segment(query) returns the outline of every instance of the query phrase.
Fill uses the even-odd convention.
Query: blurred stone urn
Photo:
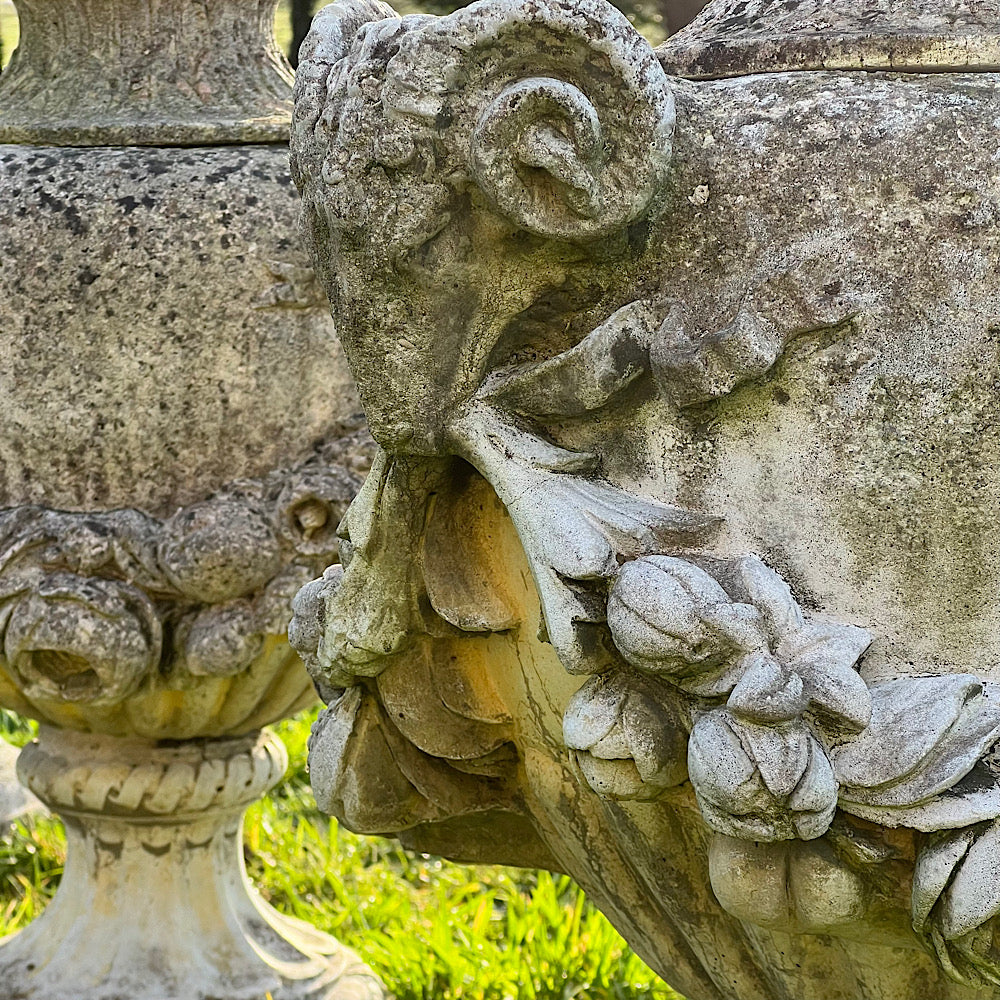
[[[381,986],[354,954],[307,925],[281,917],[254,894],[245,876],[240,835],[243,810],[278,781],[287,763],[283,746],[261,728],[311,704],[313,687],[284,636],[291,595],[334,557],[336,526],[365,466],[365,434],[350,418],[359,406],[321,294],[296,239],[297,197],[285,164],[292,78],[271,37],[275,0],[18,0],[22,38],[0,86],[0,704],[42,722],[40,738],[20,756],[19,777],[67,825],[68,859],[60,890],[40,920],[0,944],[0,983],[10,1000],[379,999]]]

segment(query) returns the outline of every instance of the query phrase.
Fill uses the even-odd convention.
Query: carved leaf
[[[340,586],[329,585],[323,589],[322,628],[311,670],[320,682],[337,687],[349,686],[362,676],[376,676],[413,637],[427,632],[421,604],[426,599],[420,556],[429,497],[440,484],[448,468],[448,462],[419,459],[388,458],[380,452],[369,477],[344,518],[349,540],[349,552]]]
[[[491,685],[488,671],[475,671],[476,662],[471,656],[460,658],[447,655],[447,646],[423,638],[416,641],[406,654],[378,676],[377,682],[379,695],[395,727],[420,749],[434,756],[453,759],[474,759],[492,752],[510,737],[509,718]]]
[[[1000,823],[994,822],[974,831],[962,830],[924,850],[918,859],[914,874],[913,908],[915,927],[923,927],[939,897],[940,906],[934,917],[944,939],[953,940],[970,933],[1000,913],[1000,865],[996,862],[1000,854]]]
[[[965,825],[969,820],[960,806],[967,797],[966,806],[977,814],[999,795],[992,780],[963,789],[959,784],[1000,737],[1000,707],[983,696],[981,684],[972,675],[952,675],[944,677],[908,678],[876,685],[871,689],[873,708],[871,723],[861,734],[832,750],[835,771],[844,788],[840,799],[845,810],[894,825],[904,824],[927,830],[927,821],[940,810],[924,815],[920,808],[942,793],[954,790],[948,801],[955,813],[948,826]]]
[[[479,632],[503,631],[519,623],[513,600],[503,589],[505,555],[487,517],[498,520],[506,517],[490,485],[469,469],[470,475],[456,478],[453,488],[444,487],[436,496],[423,545],[424,579],[431,604],[437,614],[461,630]]]
[[[321,810],[336,817],[354,832],[376,833],[392,831],[437,817],[437,812],[398,769],[382,732],[377,704],[359,686],[349,689],[317,718],[309,743],[310,778],[317,804]]]
[[[975,832],[969,827],[952,832],[933,835],[929,843],[918,853],[913,873],[911,907],[912,923],[915,930],[921,932],[926,929],[931,912],[946,889],[957,866],[966,855],[975,837]]]
[[[761,375],[773,366],[782,349],[782,338],[775,325],[752,309],[744,306],[726,327],[700,336],[687,329],[683,308],[675,308],[667,315],[650,344],[650,360],[654,378],[667,395],[679,406],[689,406],[727,394],[746,380]]]
[[[528,416],[575,416],[601,408],[648,369],[648,351],[651,334],[658,324],[652,303],[638,300],[620,308],[572,348],[531,368],[500,378],[489,387],[485,398]]]
[[[480,401],[449,429],[457,447],[493,487],[509,513],[524,547],[542,604],[547,635],[570,673],[594,673],[620,662],[604,626],[594,624],[594,604],[573,581],[604,580],[616,574],[621,563],[647,553],[705,540],[720,522],[715,518],[636,496],[594,477],[586,478],[563,470],[572,468],[558,456],[574,456],[523,431],[491,407]],[[538,464],[539,451],[547,448],[557,454],[560,472]]]
[[[471,775],[451,768],[448,763],[425,754],[398,733],[377,702],[360,684],[348,690],[317,718],[309,743],[310,777],[318,806],[358,833],[394,833],[422,823],[510,805],[503,782]]]

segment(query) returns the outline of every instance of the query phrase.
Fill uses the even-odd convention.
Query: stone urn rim
[[[844,0],[712,0],[692,22],[656,49],[661,63],[669,74],[690,79],[709,80],[779,72],[836,70],[914,74],[943,73],[991,73],[1000,71],[1000,7],[994,0],[973,4],[957,0],[941,3],[934,0],[870,0],[865,4]]]

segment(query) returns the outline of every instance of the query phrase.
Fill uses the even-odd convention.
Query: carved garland
[[[0,666],[29,701],[54,701],[98,706],[118,704],[142,688],[159,683],[187,686],[204,677],[232,676],[249,668],[267,636],[284,634],[290,602],[298,588],[337,555],[336,528],[360,481],[348,467],[350,449],[359,442],[349,436],[331,443],[323,454],[293,469],[276,471],[264,479],[233,483],[209,499],[182,508],[164,521],[130,509],[79,514],[29,505],[0,512]]]
[[[967,892],[968,884],[992,886],[993,849],[1000,834],[1000,780],[989,754],[1000,739],[1000,707],[975,675],[909,678],[867,685],[857,667],[873,636],[863,628],[804,613],[781,577],[756,557],[713,557],[709,543],[720,520],[639,497],[601,479],[595,457],[558,447],[532,428],[527,419],[596,409],[641,375],[669,386],[668,372],[680,373],[686,404],[719,395],[774,364],[780,341],[757,319],[733,323],[728,332],[677,346],[676,311],[656,327],[635,321],[655,314],[649,303],[633,303],[568,352],[538,365],[492,376],[448,429],[454,451],[476,467],[504,504],[520,536],[541,599],[546,632],[568,672],[591,675],[567,706],[564,741],[582,776],[599,795],[613,799],[655,799],[689,779],[705,823],[718,835],[713,868],[717,897],[740,919],[762,920],[733,889],[718,856],[752,843],[774,852],[787,842],[838,836],[837,811],[888,827],[908,827],[930,835],[918,853],[913,877],[913,921],[951,976],[965,982],[1000,982],[1000,970],[985,955],[980,928],[1000,912],[1000,892]],[[381,456],[345,522],[350,538],[343,577],[339,566],[298,594],[290,636],[340,714],[341,746],[353,727],[360,702],[338,701],[338,690],[379,676],[414,637],[428,632],[420,558],[426,501],[449,468],[438,461]],[[613,341],[637,337],[637,326],[653,361],[608,376]],[[390,603],[358,615],[360,592],[390,594]],[[717,358],[743,354],[757,363],[721,365]],[[505,627],[494,612],[471,630]],[[401,590],[376,581],[399,580],[410,582]],[[452,627],[471,627],[448,615]],[[886,853],[872,843],[876,862]],[[856,909],[864,910],[858,882]],[[393,545],[383,537],[391,524]]]

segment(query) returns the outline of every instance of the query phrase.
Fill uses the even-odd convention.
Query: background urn
[[[68,823],[68,867],[56,899],[35,923],[0,946],[0,982],[25,1000],[232,1000],[269,995],[294,1000],[377,1000],[383,987],[353,953],[307,925],[281,917],[261,902],[247,882],[240,851],[242,812],[280,778],[286,759],[279,741],[259,729],[312,703],[314,688],[285,637],[292,595],[337,555],[332,530],[358,487],[368,448],[357,400],[323,297],[296,239],[298,200],[286,166],[292,73],[271,37],[276,0],[18,0],[22,41],[0,79],[0,627],[0,704],[46,724],[19,761],[19,777]],[[138,931],[144,911],[174,935],[171,943]],[[141,885],[158,886],[155,904],[134,895]]]

